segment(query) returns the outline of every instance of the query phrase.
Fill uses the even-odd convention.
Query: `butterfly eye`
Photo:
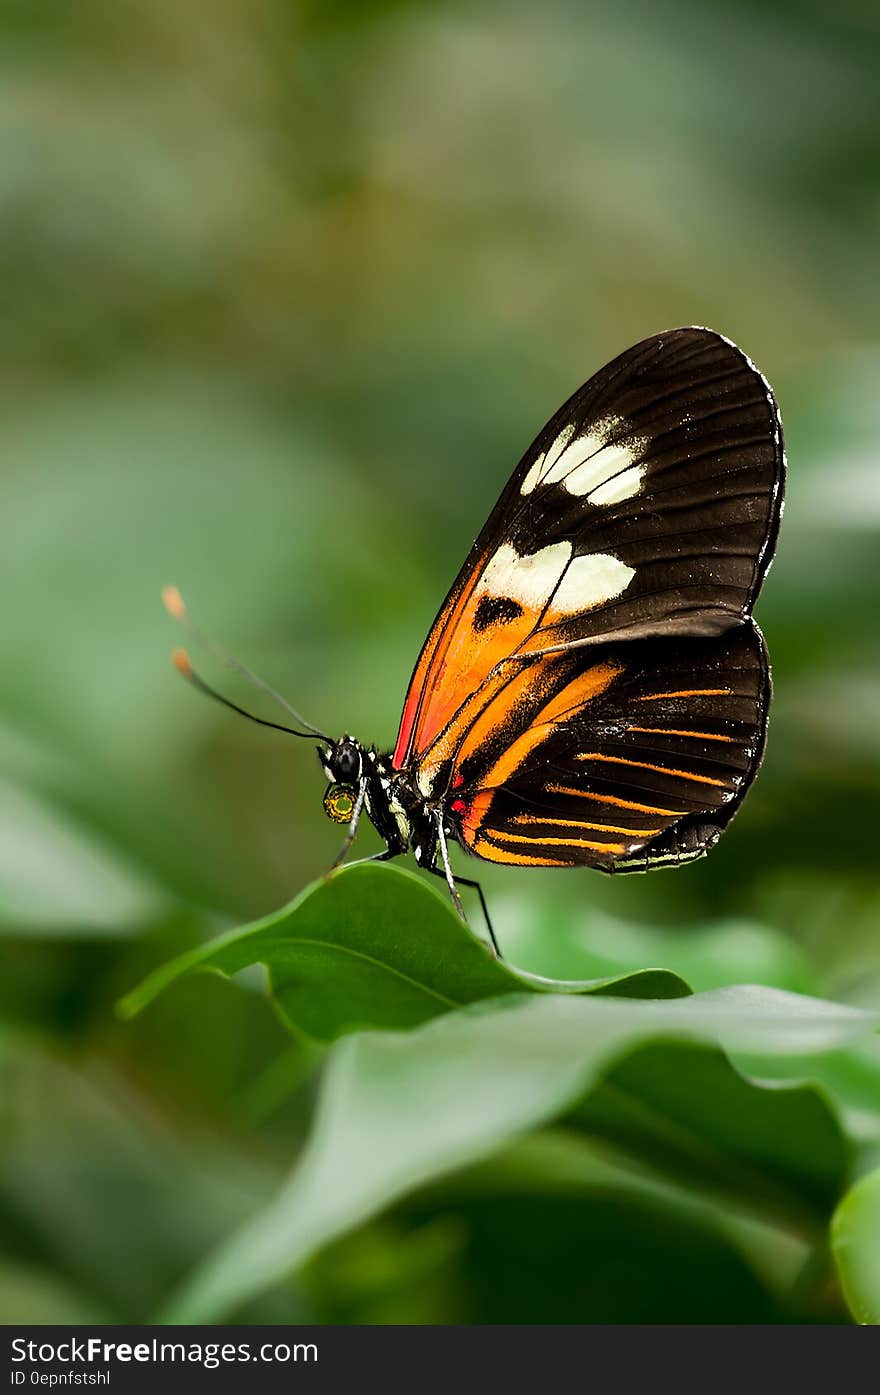
[[[329,818],[336,823],[347,824],[351,821],[355,806],[356,793],[353,787],[342,784],[332,784],[325,793],[323,803],[324,809]]]
[[[357,744],[351,740],[343,739],[337,746],[331,757],[331,764],[337,779],[343,784],[355,784],[361,777],[361,755]]]

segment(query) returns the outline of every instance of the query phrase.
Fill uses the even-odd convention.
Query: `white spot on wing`
[[[609,444],[609,439],[626,431],[626,424],[619,419],[609,418],[594,431],[575,438],[573,424],[566,427],[547,451],[538,456],[528,472],[521,486],[522,495],[530,493],[539,485],[561,484],[568,493],[576,497],[587,497],[589,503],[600,505],[619,502],[638,493],[644,473],[642,462],[646,441],[641,438],[632,438],[624,442]]]
[[[588,502],[598,505],[618,503],[639,493],[644,472],[641,466],[635,465],[622,471],[608,479],[588,494]]]
[[[621,473],[630,473],[636,464],[634,452],[630,445],[604,445],[592,435],[569,446],[546,477],[546,482],[560,481],[568,493],[578,497],[589,496],[590,502],[595,502],[594,493],[604,486],[615,484]],[[641,470],[637,479],[641,480]]]
[[[568,478],[586,465],[589,472],[591,460],[605,448],[604,436],[589,433],[571,441],[556,457],[542,479],[542,483],[546,485],[562,482],[568,487]]]
[[[571,558],[572,544],[563,541],[549,545],[535,553],[520,556],[512,545],[506,543],[501,546],[487,565],[479,584],[477,595],[487,595],[515,600],[526,609],[540,609],[546,604]]]
[[[520,491],[522,495],[526,495],[532,491],[539,480],[546,457],[546,452],[541,452],[532,465],[523,481]]]
[[[545,467],[548,460],[552,465],[564,450],[573,437],[575,429],[574,424],[568,424],[560,433],[549,448],[538,456],[528,472],[521,486],[521,494],[525,495],[531,492],[539,482],[547,482],[542,477],[542,471]]]
[[[565,614],[574,613],[597,606],[622,594],[628,586],[636,572],[613,555],[598,553],[574,558],[552,600],[552,610]]]

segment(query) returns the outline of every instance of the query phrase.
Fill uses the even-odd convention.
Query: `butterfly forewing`
[[[456,748],[483,708],[480,689],[529,685],[518,672],[546,653],[644,639],[718,636],[748,618],[772,552],[781,502],[783,447],[777,408],[768,384],[741,351],[716,333],[701,329],[681,329],[658,335],[630,349],[595,376],[561,408],[523,457],[475,544],[431,630],[411,681],[394,756],[395,768],[413,768],[423,794],[437,794],[439,778],[450,778]],[[528,700],[524,697],[509,725],[510,736],[527,720]]]

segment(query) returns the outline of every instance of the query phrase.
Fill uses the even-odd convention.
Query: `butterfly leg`
[[[381,852],[358,859],[351,863],[345,864],[349,869],[356,866],[376,862],[381,862],[390,860],[399,855],[394,849],[387,848]],[[325,875],[329,876],[334,870],[338,870],[335,862]]]
[[[356,836],[358,825],[365,801],[367,785],[367,781],[364,777],[360,783],[358,792],[353,809],[348,831],[342,846],[337,856],[331,865],[329,871],[335,870],[344,860]]]
[[[477,881],[459,876],[456,879],[457,884],[475,890],[478,895],[484,919],[494,953],[498,959],[503,959],[491,922],[484,894],[481,886]]]
[[[442,819],[437,819],[438,844],[443,864],[443,870],[434,866],[427,869],[433,874],[445,880],[449,889],[453,902],[462,918],[467,921],[458,891],[457,884],[476,890],[478,896],[495,957],[502,958],[489,915],[483,891],[479,883],[474,880],[460,877],[456,878],[451,868],[445,834],[442,824]]]

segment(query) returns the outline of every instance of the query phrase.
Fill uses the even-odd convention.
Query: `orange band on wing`
[[[425,713],[419,711],[423,696],[439,688],[451,636],[457,632],[460,620],[484,568],[485,559],[481,559],[473,568],[466,584],[449,609],[445,606],[435,621],[410,683],[392,761],[394,769],[402,769],[415,739],[417,718],[420,730],[425,726]],[[456,685],[456,704],[461,701],[461,694],[473,689]],[[449,712],[444,720],[435,722],[434,733],[438,732],[453,713]]]
[[[617,855],[624,853],[627,849],[627,845],[620,843],[604,843],[588,840],[565,837],[548,836],[541,839],[544,843],[556,846],[567,846],[584,848],[589,850]],[[504,830],[492,829],[491,834],[492,839],[510,843],[522,843],[527,845],[534,840],[525,835],[515,834]]]
[[[474,851],[488,860],[515,865],[538,867],[557,867],[564,864],[551,858],[545,858],[526,853],[518,853],[511,849],[499,847],[484,838],[480,838],[478,846],[474,846]]]
[[[675,777],[699,782],[723,788],[727,788],[726,782],[715,778],[670,768],[662,765],[630,760],[628,758],[612,756],[601,753],[582,753],[573,757],[579,761],[588,761],[595,760],[624,765],[653,771]]]
[[[502,753],[481,781],[482,789],[468,804],[462,819],[463,836],[469,845],[477,837],[495,790],[514,774],[565,713],[579,708],[606,689],[623,670],[621,665],[608,663],[595,665],[561,688],[540,710],[537,721],[525,729]],[[479,749],[482,742],[507,719],[521,687],[525,690],[535,682],[531,667],[527,665],[521,677],[499,692],[497,700],[490,703],[463,743],[458,759],[463,761],[470,751]],[[560,655],[559,662],[564,663],[564,657]]]
[[[427,790],[442,765],[456,757],[461,761],[465,756],[464,743],[470,749],[488,736],[502,718],[499,714],[508,714],[518,698],[534,684],[533,672],[516,659],[501,663],[467,699],[462,702],[447,725],[432,742],[418,764],[418,781]]]
[[[659,728],[649,728],[634,726],[629,726],[627,731],[643,734],[654,734],[684,737],[690,737],[699,739],[714,740],[725,742],[733,742],[734,738],[730,736],[721,734],[677,729]]]
[[[664,831],[663,828],[633,829],[601,823],[597,823],[554,816],[550,818],[527,814],[522,814],[514,817],[511,822],[517,825],[543,826],[581,828],[588,830],[624,834],[634,838],[652,837]]]
[[[656,701],[671,698],[702,696],[726,696],[731,695],[732,691],[729,687],[711,689],[670,691],[645,695],[635,699],[642,702]]]
[[[410,684],[393,759],[394,768],[401,769],[412,750],[423,756],[448,725],[455,719],[462,703],[483,684],[497,666],[513,656],[530,636],[540,620],[540,610],[516,603],[518,613],[496,626],[482,627],[476,624],[482,589],[479,585],[489,559],[483,555],[474,565],[465,587],[449,609],[438,617],[424,655]]]
[[[602,794],[579,788],[554,784],[545,786],[546,792],[583,797],[597,802],[631,810],[675,818],[683,817],[687,811],[671,810],[638,802],[607,794]]]
[[[567,713],[578,709],[606,690],[623,669],[622,665],[608,663],[595,665],[564,686],[540,711],[537,721],[526,729],[501,755],[480,783],[486,788],[501,786],[519,768],[532,750],[546,738],[551,728]],[[467,753],[467,749],[478,749],[476,729],[468,738],[467,745],[462,751],[462,759]],[[500,712],[496,714],[495,729],[506,714]]]

